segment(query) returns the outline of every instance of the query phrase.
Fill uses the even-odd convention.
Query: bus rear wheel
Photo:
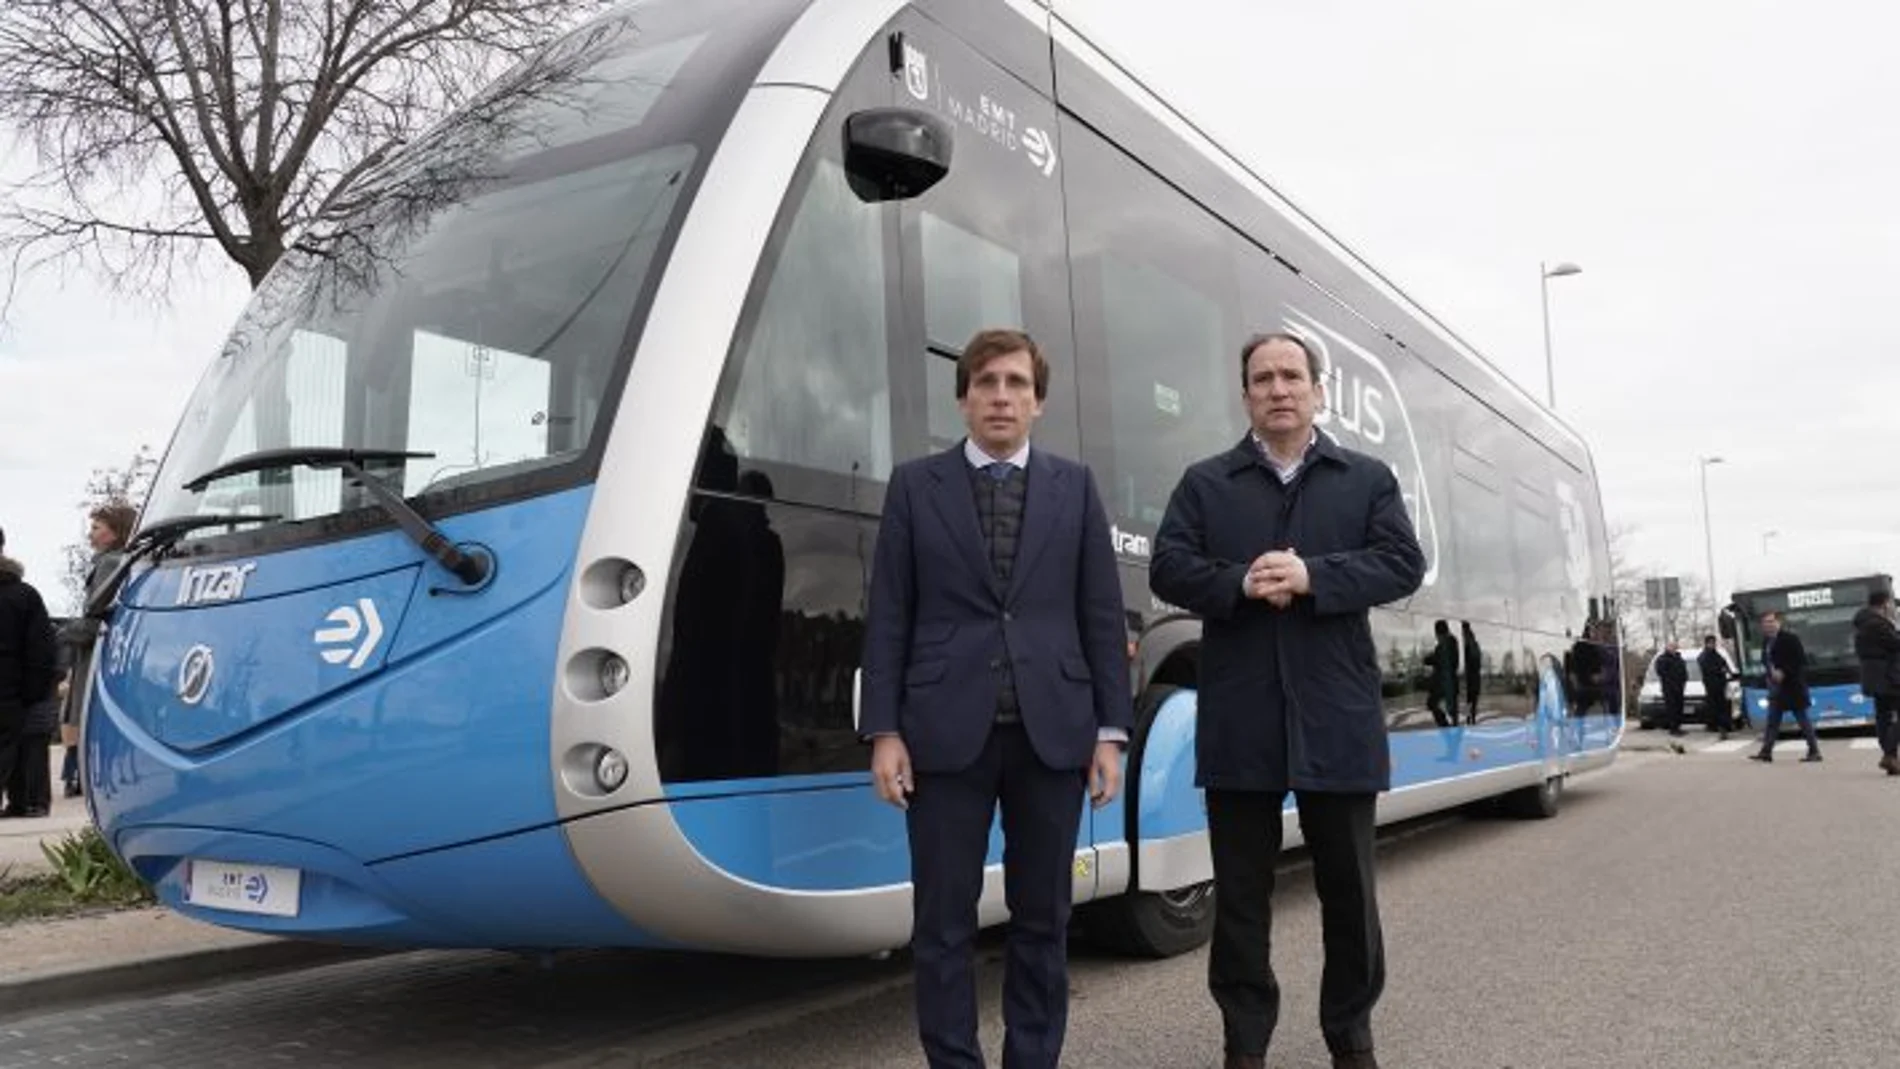
[[[1211,938],[1214,920],[1214,884],[1210,881],[1158,892],[1132,890],[1088,907],[1084,913],[1084,930],[1093,941],[1121,953],[1146,958],[1172,957],[1200,947]],[[1130,817],[1130,842],[1139,841],[1132,814],[1140,812],[1140,767],[1145,756],[1148,732],[1161,706],[1182,687],[1157,682],[1142,692],[1135,700],[1136,728],[1126,767],[1125,798]]]
[[[1548,819],[1556,816],[1560,810],[1563,791],[1563,780],[1561,776],[1547,777],[1539,786],[1524,788],[1505,795],[1501,800],[1505,813],[1527,819]]]
[[[1163,892],[1130,892],[1090,907],[1085,929],[1092,940],[1121,953],[1148,958],[1174,957],[1202,946],[1210,939],[1214,921],[1214,886],[1211,881]]]

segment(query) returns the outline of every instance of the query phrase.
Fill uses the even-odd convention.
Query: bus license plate
[[[300,901],[301,871],[293,868],[194,859],[190,861],[187,885],[187,902],[201,907],[228,911],[286,917],[298,916]]]

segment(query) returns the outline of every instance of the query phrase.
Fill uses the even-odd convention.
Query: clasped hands
[[[1264,601],[1273,607],[1283,609],[1289,606],[1295,596],[1310,593],[1310,577],[1305,563],[1292,549],[1268,552],[1259,556],[1249,566],[1242,586],[1246,597]]]

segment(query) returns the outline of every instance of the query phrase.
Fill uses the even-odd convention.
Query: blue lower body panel
[[[351,944],[407,947],[532,948],[665,945],[635,929],[603,902],[576,869],[559,827],[551,827],[367,866],[336,849],[316,843],[266,835],[187,827],[127,828],[114,843],[154,887],[163,904],[192,918],[226,927]],[[208,907],[187,900],[192,860],[293,868],[301,875],[295,916],[269,916]]]
[[[1810,687],[1811,705],[1807,713],[1816,728],[1866,726],[1873,725],[1875,709],[1872,701],[1865,696],[1857,683]],[[1768,712],[1766,690],[1745,687],[1742,700],[1750,716],[1758,723],[1764,723]],[[1799,731],[1798,725],[1791,713],[1783,717],[1782,732]]]
[[[1620,715],[1599,712],[1567,717],[1560,685],[1547,685],[1540,691],[1538,711],[1529,717],[1492,719],[1476,725],[1393,732],[1388,736],[1392,765],[1392,790],[1424,786],[1445,780],[1514,768],[1543,767],[1548,760],[1614,750],[1624,726]],[[1156,712],[1145,741],[1139,772],[1137,825],[1145,838],[1162,839],[1205,831],[1205,808],[1201,790],[1194,786],[1196,691],[1182,690],[1169,697]],[[1285,808],[1296,806],[1289,792]],[[1098,835],[1098,841],[1113,839],[1113,835]]]
[[[672,785],[668,789],[668,805],[684,837],[711,865],[733,876],[762,886],[802,892],[830,892],[873,889],[907,883],[911,877],[908,836],[904,813],[879,799],[866,772]],[[992,820],[986,865],[1001,864],[1004,843],[999,817]],[[1095,812],[1096,826],[1116,829],[1112,839],[1121,840],[1122,813]],[[1090,847],[1091,824],[1086,811],[1078,829],[1078,851]],[[1087,804],[1078,789],[1078,805]]]

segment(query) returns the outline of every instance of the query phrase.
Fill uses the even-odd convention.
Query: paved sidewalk
[[[48,921],[31,921],[0,927],[0,1019],[73,1005],[158,993],[184,985],[214,982],[263,971],[304,967],[365,955],[369,951],[228,930],[194,921],[160,907],[84,914]]]
[[[0,818],[0,875],[18,876],[51,870],[40,848],[41,842],[53,843],[88,825],[90,820],[83,798],[64,798],[59,777],[63,749],[55,745],[50,759],[54,798],[51,814],[43,818]]]
[[[180,984],[213,980],[245,972],[313,964],[358,955],[364,951],[241,932],[198,922],[161,908],[93,912],[49,920],[30,920],[0,926],[0,1017],[73,1003],[138,994]],[[41,848],[91,824],[84,798],[63,798],[57,775],[61,753],[56,747],[53,760],[55,798],[51,814],[43,818],[0,818],[0,875],[15,877],[52,871]]]

